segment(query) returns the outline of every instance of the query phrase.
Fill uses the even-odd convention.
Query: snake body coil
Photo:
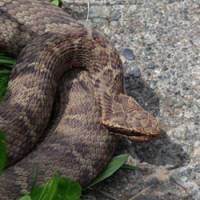
[[[134,140],[146,140],[159,134],[158,122],[152,115],[146,112],[130,97],[123,94],[123,76],[121,63],[118,53],[102,35],[96,31],[85,27],[74,20],[62,10],[50,4],[48,0],[0,0],[0,50],[13,54],[17,57],[17,63],[14,68],[9,82],[8,91],[3,101],[0,105],[0,127],[6,134],[6,140],[8,151],[8,162],[6,171],[0,178],[0,200],[16,199],[21,194],[28,191],[32,180],[32,176],[36,168],[39,183],[44,182],[58,171],[63,175],[77,180],[84,186],[88,184],[105,166],[110,159],[117,144],[117,139],[111,132],[119,132]]]

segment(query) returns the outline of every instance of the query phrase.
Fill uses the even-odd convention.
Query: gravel
[[[98,28],[108,36],[121,55],[124,66],[125,80],[127,92],[132,96],[146,109],[153,113],[160,119],[163,134],[159,139],[146,143],[139,144],[130,142],[125,140],[122,141],[117,153],[126,152],[130,154],[132,162],[138,167],[135,171],[121,170],[108,180],[96,187],[95,191],[86,192],[83,196],[83,200],[108,200],[112,199],[119,200],[200,200],[200,22],[200,3],[196,0],[94,0],[65,0],[65,4],[66,10],[70,10],[73,16],[89,26]]]
[[[128,60],[134,60],[135,58],[135,57],[132,50],[128,48],[124,48],[126,49],[123,49],[123,53],[122,53],[124,57]]]

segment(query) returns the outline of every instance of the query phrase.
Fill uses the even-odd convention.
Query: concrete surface
[[[126,152],[131,155],[131,162],[138,167],[136,171],[121,170],[108,180],[96,187],[95,191],[86,192],[83,196],[83,200],[108,200],[112,199],[119,200],[200,200],[200,0],[89,0],[65,0],[65,6],[67,11],[72,13],[73,16],[89,26],[96,27],[105,33],[119,51],[124,64],[126,87],[129,94],[136,98],[141,105],[158,116],[162,125],[163,133],[161,137],[154,141],[142,144],[131,143],[123,140],[117,153]]]

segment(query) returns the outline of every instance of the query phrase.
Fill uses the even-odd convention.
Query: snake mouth
[[[117,128],[115,127],[114,131],[112,130],[113,135],[117,135],[121,137],[124,137],[130,140],[130,141],[137,142],[143,142],[148,141],[157,137],[160,135],[160,131],[155,131],[155,133],[149,132],[151,133],[145,133],[133,130],[130,130],[119,127]]]
[[[132,141],[148,141],[159,136],[161,131],[160,132],[160,128],[159,121],[155,118],[148,114],[148,117],[146,121],[145,119],[145,123],[143,122],[144,120],[139,121],[139,122],[135,120],[135,121],[127,123],[127,120],[118,121],[110,120],[104,120],[102,124],[108,128],[112,132],[116,135],[118,135],[122,137],[125,137]]]
[[[134,134],[136,135],[127,136],[127,137],[130,141],[139,142],[144,142],[149,141],[155,138],[157,138],[157,135],[145,135],[139,134],[141,135]]]

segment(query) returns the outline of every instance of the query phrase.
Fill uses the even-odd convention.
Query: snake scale
[[[145,141],[160,134],[158,120],[147,112],[131,97],[124,95],[122,63],[116,50],[102,34],[95,30],[86,27],[72,18],[61,9],[54,6],[47,0],[0,0],[0,50],[7,52],[17,57],[17,62],[12,71],[6,96],[0,105],[0,129],[5,132],[8,155],[7,167],[0,179],[0,200],[7,200],[17,199],[22,194],[29,191],[35,169],[37,169],[37,180],[39,184],[47,180],[58,171],[61,175],[69,177],[80,182],[81,186],[86,186],[105,166],[111,158],[118,141],[118,135],[123,135],[134,141]]]

